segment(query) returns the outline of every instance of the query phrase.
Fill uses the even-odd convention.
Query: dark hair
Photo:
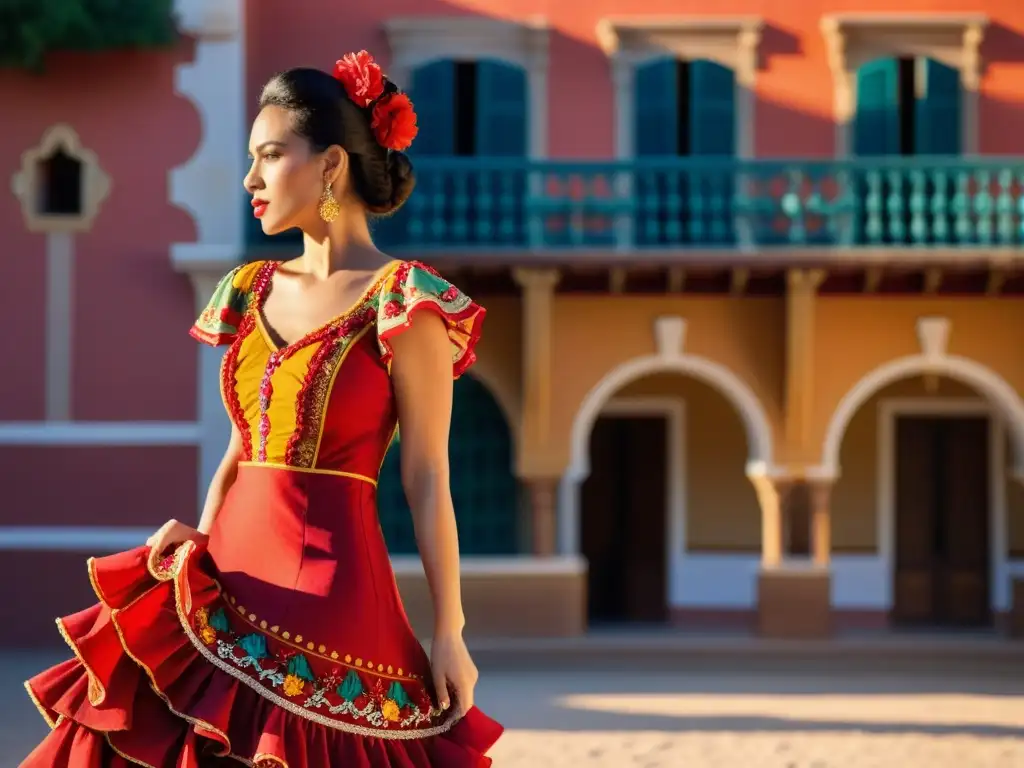
[[[314,151],[321,152],[333,145],[341,146],[349,155],[351,183],[355,192],[372,214],[381,215],[393,213],[406,201],[416,184],[412,165],[405,153],[388,150],[378,144],[370,128],[370,110],[362,108],[350,100],[341,82],[324,71],[308,68],[296,68],[275,75],[263,88],[258,107],[277,106],[293,112],[295,132],[310,142]]]

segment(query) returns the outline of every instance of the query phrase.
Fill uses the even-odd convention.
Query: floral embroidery
[[[378,336],[383,364],[389,365],[393,354],[387,339],[410,325],[412,314],[419,309],[428,308],[440,315],[446,323],[453,350],[453,374],[457,379],[475,360],[474,347],[480,335],[480,325],[486,311],[457,288],[445,280],[432,268],[419,262],[404,262],[383,287],[379,298],[380,316]]]
[[[342,668],[334,667],[318,676],[306,655],[282,643],[274,643],[278,648],[274,651],[266,635],[256,631],[240,634],[231,629],[227,611],[222,606],[211,613],[207,608],[196,609],[191,623],[204,644],[214,650],[218,657],[257,678],[262,685],[278,691],[303,709],[366,723],[377,728],[411,729],[435,724],[444,712],[433,705],[430,695],[422,684],[392,680],[387,688],[384,680],[366,670],[349,669],[344,676]],[[407,685],[416,687],[413,698],[407,689]]]

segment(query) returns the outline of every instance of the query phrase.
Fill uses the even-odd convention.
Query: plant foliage
[[[59,51],[99,51],[161,48],[173,45],[177,38],[173,0],[0,0],[0,67],[42,72],[47,54]]]

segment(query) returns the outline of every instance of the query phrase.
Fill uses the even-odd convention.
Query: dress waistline
[[[378,480],[362,474],[344,471],[321,468],[297,467],[279,463],[248,461],[238,461],[238,467],[255,467],[275,470],[342,477],[358,480],[365,482],[376,488]]]

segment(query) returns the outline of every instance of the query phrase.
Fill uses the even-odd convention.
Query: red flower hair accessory
[[[366,50],[362,50],[357,53],[349,53],[336,62],[333,74],[343,85],[349,98],[361,108],[371,110],[371,128],[378,143],[389,150],[400,151],[408,148],[418,133],[415,111],[409,98],[384,76],[380,67]]]

